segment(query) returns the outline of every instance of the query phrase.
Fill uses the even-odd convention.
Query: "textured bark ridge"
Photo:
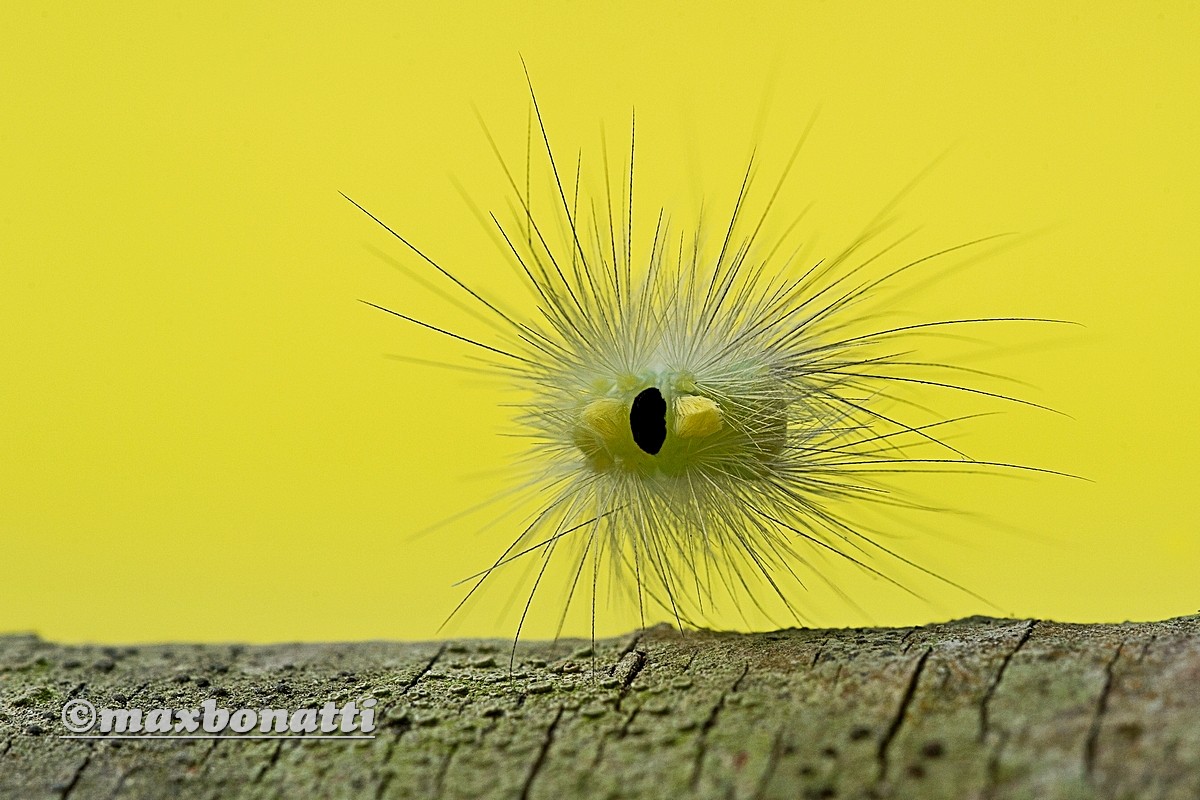
[[[1200,615],[1157,623],[1081,625],[979,618],[909,629],[793,630],[753,635],[692,632],[684,636],[663,627],[604,642],[522,643],[510,675],[508,643],[495,641],[244,646],[172,644],[126,648],[56,645],[25,635],[0,636],[0,797],[5,798],[510,798],[958,798],[1200,797]],[[226,708],[304,708],[370,697],[378,699],[376,738],[351,741],[276,739],[69,739],[59,711],[72,698],[111,708],[197,707],[209,698]]]

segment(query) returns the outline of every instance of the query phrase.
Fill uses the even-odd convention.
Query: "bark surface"
[[[681,635],[663,626],[591,646],[579,641],[521,644],[510,674],[509,643],[500,641],[398,642],[248,646],[174,644],[131,647],[58,645],[27,635],[0,636],[0,798],[473,798],[944,798],[1200,798],[1200,615],[1155,623],[1082,625],[976,618],[926,627],[899,629],[791,630],[753,635],[695,632]],[[59,714],[68,700],[87,700],[97,708],[197,708],[209,698],[225,709],[299,709],[376,698],[375,738],[354,740],[254,739],[228,732],[211,739],[72,739]]]

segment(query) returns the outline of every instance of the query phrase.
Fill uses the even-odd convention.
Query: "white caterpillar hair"
[[[862,331],[861,305],[913,269],[993,240],[990,236],[879,269],[903,237],[879,246],[893,202],[850,245],[815,263],[801,263],[790,238],[798,219],[781,235],[765,241],[764,224],[805,138],[799,143],[756,219],[745,210],[756,172],[751,156],[726,225],[708,242],[697,228],[677,232],[660,211],[645,253],[635,253],[633,225],[634,136],[615,196],[605,157],[604,196],[581,198],[578,161],[573,182],[563,178],[531,86],[532,114],[547,161],[555,204],[534,214],[529,192],[504,168],[516,201],[509,223],[491,216],[510,258],[537,298],[537,314],[524,320],[506,313],[377,219],[389,232],[468,296],[494,322],[495,342],[477,341],[384,307],[400,318],[475,346],[526,393],[517,420],[529,442],[526,482],[541,499],[539,509],[491,566],[476,574],[461,607],[494,571],[519,559],[540,558],[541,564],[527,594],[517,637],[551,560],[565,552],[572,567],[561,599],[563,619],[581,584],[590,584],[594,638],[596,596],[602,570],[613,584],[629,588],[644,623],[647,603],[664,608],[680,625],[704,618],[717,590],[763,609],[762,591],[773,593],[799,622],[804,620],[795,592],[809,575],[826,581],[812,557],[832,555],[904,588],[873,561],[892,559],[966,591],[902,555],[847,517],[861,503],[905,505],[887,481],[889,472],[924,468],[1048,470],[972,458],[943,439],[936,428],[967,419],[963,416],[910,425],[883,404],[898,383],[940,387],[1018,403],[1037,404],[930,376],[937,364],[918,361],[899,342],[943,328],[1002,322],[1059,322],[1025,317],[942,319]]]

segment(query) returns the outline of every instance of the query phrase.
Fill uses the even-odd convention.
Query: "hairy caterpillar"
[[[963,325],[1059,321],[1029,317],[972,317],[870,327],[862,305],[916,269],[996,240],[987,236],[877,270],[905,235],[881,244],[893,202],[871,220],[856,241],[822,259],[802,261],[791,236],[799,217],[779,236],[766,237],[764,225],[808,133],[803,134],[756,219],[747,215],[756,169],[751,157],[725,223],[708,238],[702,226],[677,232],[662,211],[644,249],[635,246],[633,192],[636,158],[634,126],[619,183],[612,181],[604,151],[604,192],[581,196],[580,166],[559,164],[531,85],[531,133],[547,163],[551,202],[533,208],[528,156],[523,188],[488,135],[515,199],[509,221],[490,215],[509,259],[531,290],[538,312],[524,319],[500,308],[361,205],[347,197],[471,302],[492,322],[495,340],[476,340],[393,309],[367,303],[413,324],[468,345],[525,392],[517,421],[530,446],[525,487],[539,496],[539,506],[491,566],[474,575],[456,613],[495,571],[520,560],[537,565],[515,634],[517,638],[555,555],[566,554],[570,566],[562,593],[560,626],[579,590],[591,596],[593,633],[600,580],[629,589],[644,624],[647,605],[658,606],[682,626],[703,619],[718,593],[763,608],[759,594],[770,592],[797,621],[805,621],[797,599],[808,575],[827,581],[815,561],[830,556],[900,586],[874,559],[903,564],[973,594],[906,557],[855,522],[852,509],[860,505],[915,506],[892,489],[887,477],[899,469],[1052,471],[973,457],[948,442],[940,429],[972,417],[967,414],[911,423],[888,407],[897,386],[935,387],[1044,408],[1028,401],[930,375],[940,365],[915,358],[908,342],[930,333]]]

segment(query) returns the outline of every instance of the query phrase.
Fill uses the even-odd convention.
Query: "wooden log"
[[[511,673],[508,642],[475,640],[420,643],[374,642],[344,644],[91,646],[51,644],[31,635],[0,636],[0,798],[98,798],[641,798],[1200,798],[1200,615],[1161,622],[1091,625],[978,618],[905,629],[790,630],[749,635],[655,628],[614,640],[521,643]],[[250,739],[227,729],[214,738],[124,738],[73,739],[60,714],[72,699],[111,709],[199,708],[206,699],[225,709],[316,709],[375,698],[376,726],[365,739]]]

